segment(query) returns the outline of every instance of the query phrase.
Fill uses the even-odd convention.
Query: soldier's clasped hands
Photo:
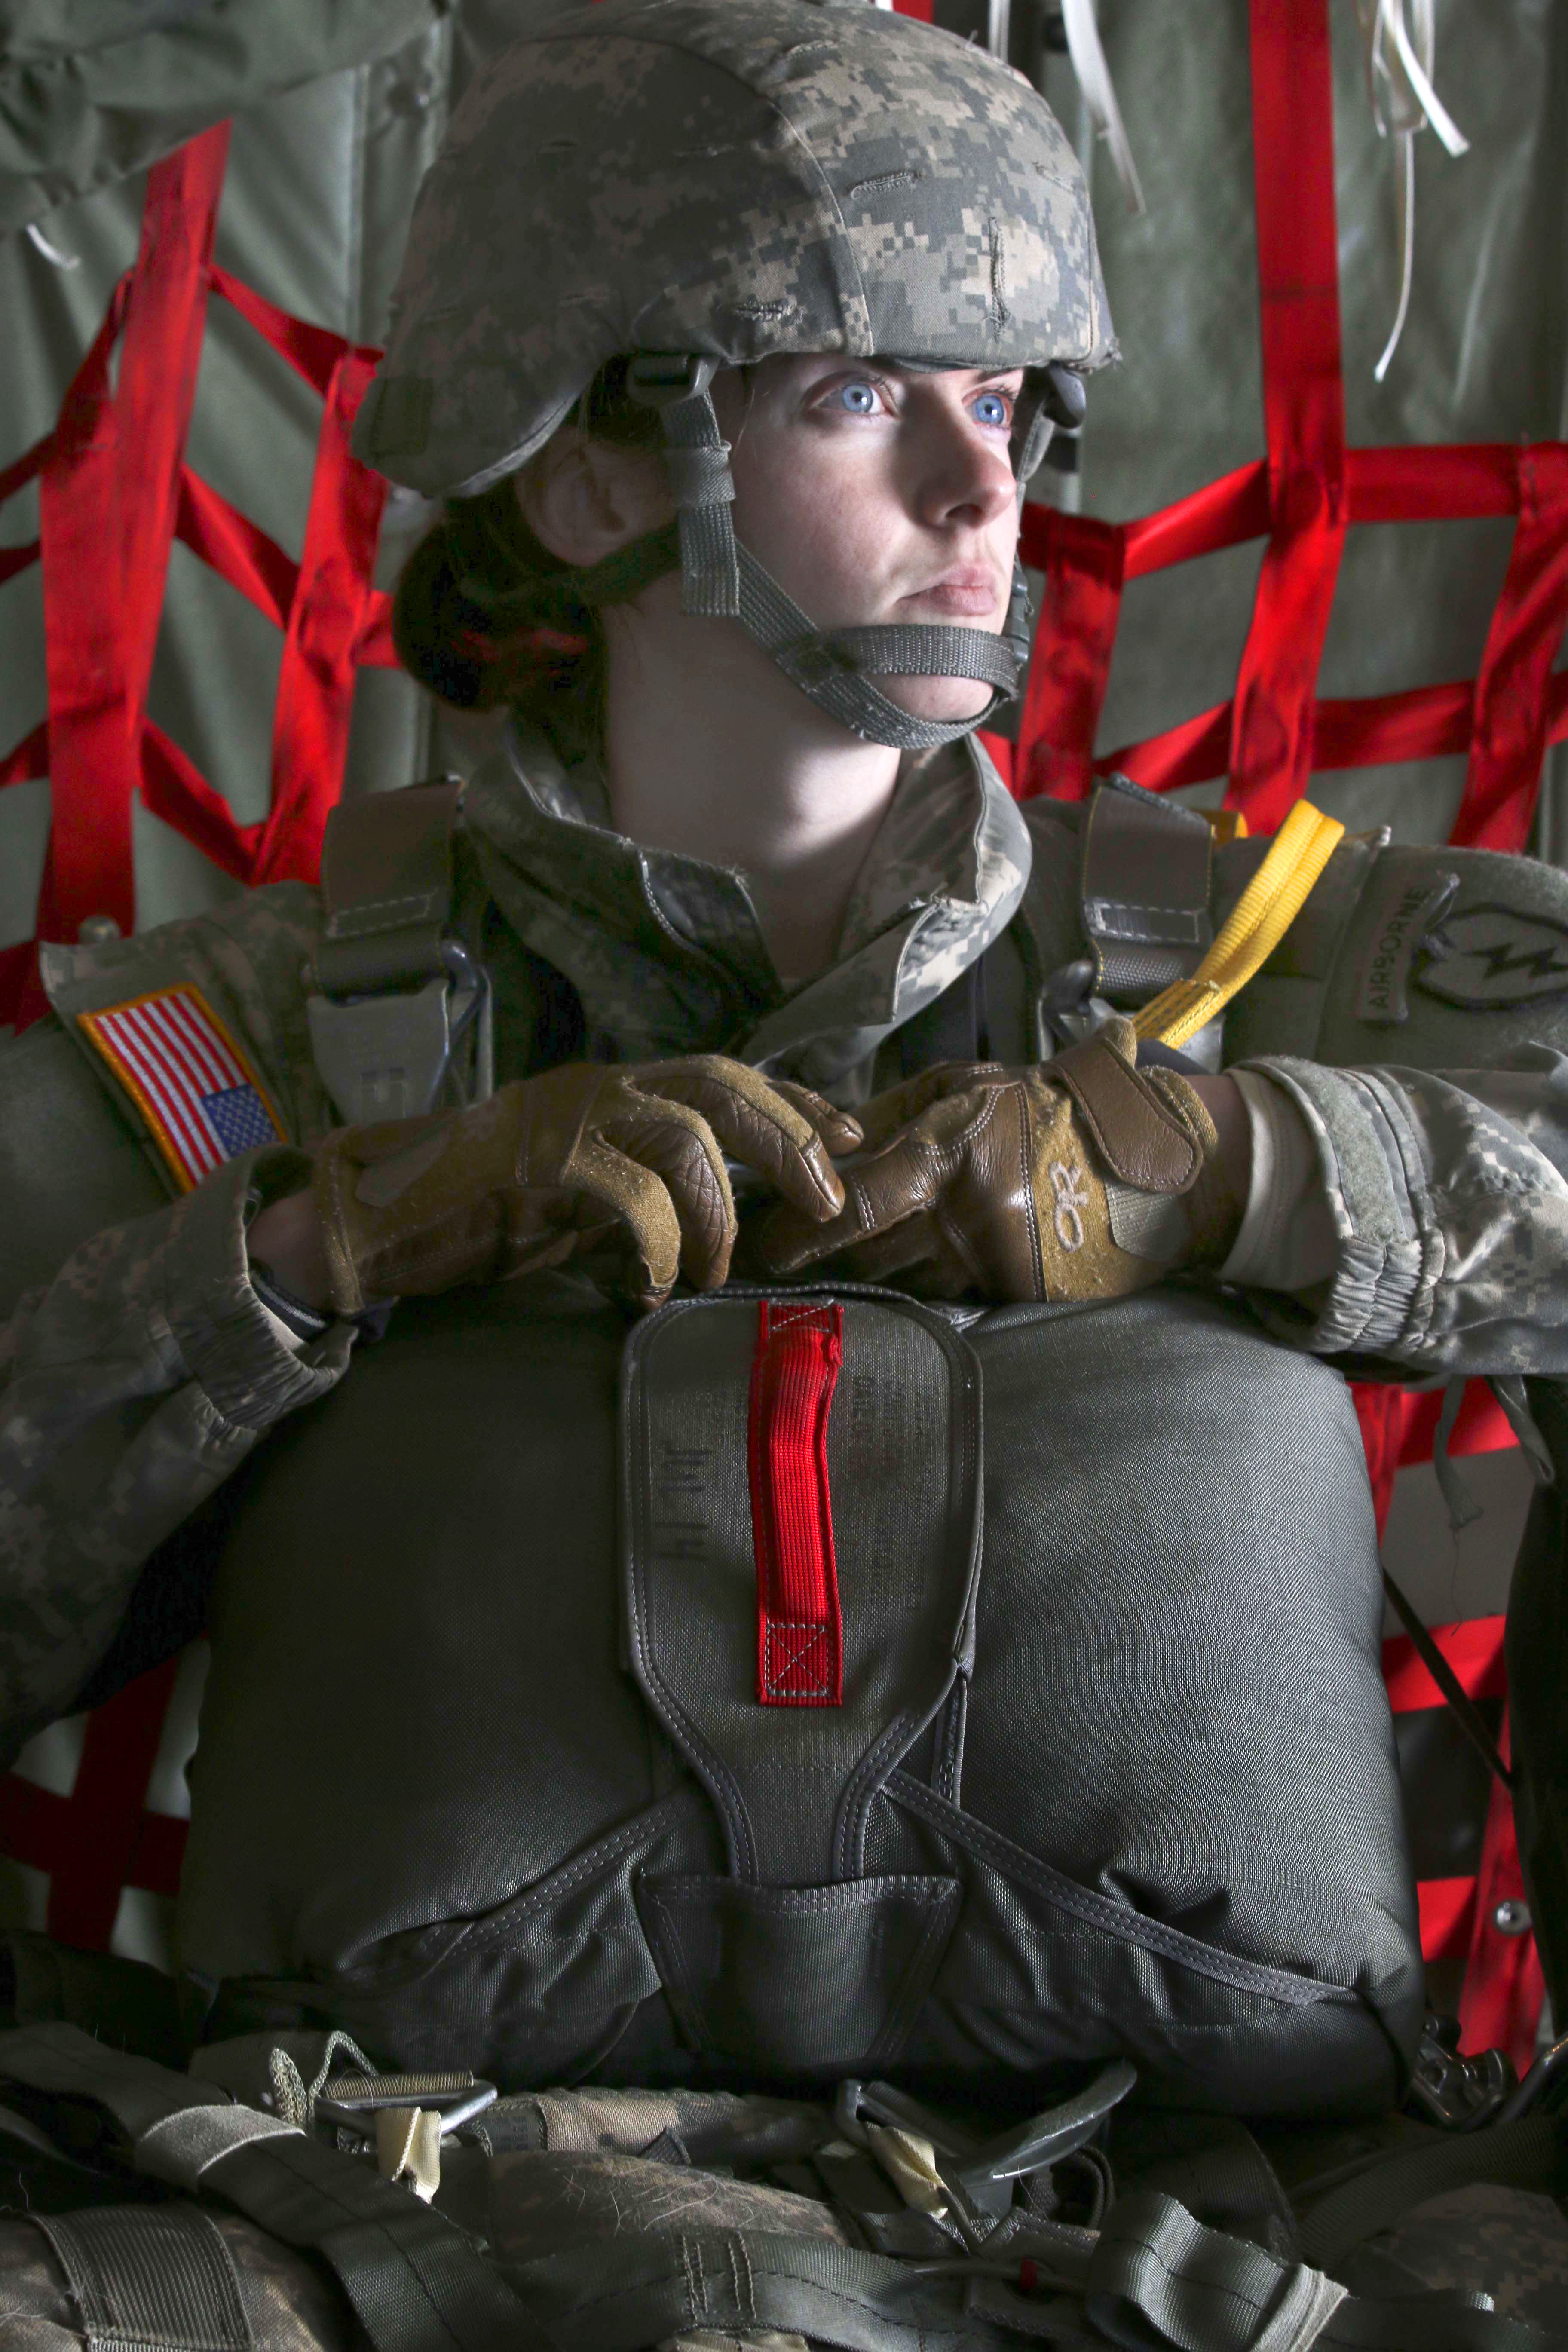
[[[1234,1238],[1242,1208],[1226,1180],[1217,1131],[1198,1092],[1166,1067],[1138,1068],[1132,1023],[1120,1019],[1041,1066],[1010,1070],[999,1065],[943,1064],[877,1097],[860,1113],[866,1148],[840,1171],[846,1197],[842,1212],[827,1222],[781,1204],[761,1213],[747,1233],[745,1270],[767,1280],[808,1275],[889,1284],[923,1297],[951,1298],[973,1292],[997,1303],[1121,1297],[1157,1281],[1177,1265],[1218,1264]]]
[[[313,1189],[326,1249],[332,1303],[341,1313],[359,1313],[371,1300],[439,1292],[459,1284],[498,1280],[605,1250],[619,1253],[621,1285],[646,1307],[667,1297],[679,1272],[699,1289],[725,1281],[738,1229],[725,1156],[763,1178],[808,1230],[842,1209],[845,1194],[831,1157],[860,1143],[859,1124],[805,1087],[770,1080],[739,1061],[705,1054],[649,1065],[573,1064],[502,1087],[490,1100],[461,1111],[346,1129],[331,1135],[317,1155]]]

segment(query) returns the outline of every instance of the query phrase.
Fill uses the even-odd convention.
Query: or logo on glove
[[[842,1168],[844,1209],[827,1223],[781,1204],[748,1223],[745,1270],[769,1280],[807,1275],[885,1283],[932,1298],[973,1294],[1005,1302],[1110,1298],[1149,1286],[1179,1265],[1218,1264],[1234,1237],[1242,1207],[1226,1185],[1215,1124],[1194,1087],[1170,1068],[1138,1069],[1132,1023],[1120,1018],[1047,1064],[1018,1071],[994,1065],[944,1064],[876,1098],[860,1115],[867,1148]]]
[[[460,1112],[352,1128],[331,1135],[317,1155],[314,1181],[336,1308],[355,1314],[372,1301],[508,1278],[595,1253],[612,1255],[619,1286],[647,1307],[667,1297],[679,1272],[699,1289],[721,1285],[728,1274],[738,1226],[725,1157],[764,1180],[808,1231],[843,1208],[845,1192],[830,1155],[853,1150],[862,1139],[858,1123],[803,1087],[768,1080],[746,1066],[715,1055],[648,1065],[572,1065],[503,1087],[490,1100]]]

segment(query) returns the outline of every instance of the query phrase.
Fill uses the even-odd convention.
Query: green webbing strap
[[[1114,2343],[1149,2342],[1135,2331],[1134,2315],[1158,2330],[1154,2342],[1204,2347],[1204,2352],[1303,2352],[1320,2340],[1329,2321],[1348,2297],[1345,2288],[1304,2263],[1287,2263],[1259,2247],[1205,2228],[1173,2199],[1146,2190],[1120,2199],[1108,2218],[1089,2269],[1087,2315]]]
[[[706,380],[689,398],[661,405],[667,469],[677,502],[682,580],[682,613],[700,617],[739,617],[740,588],[737,550],[731,509],[735,491],[729,467],[729,445],[722,440]]]
[[[1020,2352],[1016,2330],[976,2320],[965,2308],[973,2266],[963,2262],[922,2267],[820,2239],[695,2227],[623,2234],[612,2242],[584,2243],[507,2268],[547,2337],[577,2352],[645,2352],[645,2347],[697,2330],[728,2333],[771,2329],[827,2343],[842,2352]]]
[[[1085,2313],[1091,2324],[1113,2344],[1140,2347],[1179,2347],[1181,2352],[1547,2352],[1545,2336],[1450,2290],[1391,2298],[1357,2298],[1310,2264],[1287,2263],[1256,2246],[1204,2228],[1173,2200],[1152,2192],[1134,2192],[1119,2200],[1109,2216],[1089,2269]]]
[[[129,2140],[134,2168],[189,2191],[215,2195],[287,2244],[319,2253],[334,2270],[376,2352],[522,2352],[537,2336],[512,2294],[450,2221],[368,2168],[258,2111],[231,2105],[215,2086],[104,2047],[69,2025],[49,2024],[0,2034],[0,2076],[47,2095],[86,2100],[106,2111]]]
[[[1299,2252],[1297,2222],[1289,2200],[1261,2147],[1246,2127],[1233,2118],[1215,2116],[1200,2118],[1201,2139],[1162,2155],[1130,2162],[1125,2153],[1118,2158],[1117,2173],[1124,2193],[1152,2191],[1173,2199],[1211,2228],[1266,2238],[1278,2252]],[[1191,2118],[1180,2119],[1190,2133],[1194,2127]]]
[[[1204,2227],[1170,2198],[1137,2189],[1112,2208],[1089,2266],[1086,2317],[1115,2345],[1180,2347],[1180,2352],[1548,2352],[1543,2333],[1486,2308],[1486,2301],[1446,2287],[1424,2295],[1353,2295],[1308,2263],[1281,2263],[1275,2254]]]
[[[521,2352],[538,2339],[505,2283],[447,2218],[361,2164],[294,2132],[242,2147],[211,2165],[199,2184],[291,2247],[319,2253],[336,2273],[376,2352]]]
[[[184,2352],[197,2345],[205,2352],[255,2352],[255,2339],[246,2315],[229,2247],[210,2217],[193,2204],[94,2208],[72,2214],[27,2216],[49,2242],[65,2275],[91,2352]]]
[[[1329,2194],[1307,2212],[1300,2225],[1300,2245],[1307,2259],[1328,2264],[1415,2207],[1447,2191],[1479,2182],[1557,2194],[1568,2188],[1568,2124],[1555,2116],[1541,2116],[1472,2132],[1447,2135],[1430,2144],[1367,2168]]]
[[[1022,2288],[1023,2238],[995,2260],[905,2262],[818,2240],[759,2231],[693,2228],[632,2233],[507,2265],[546,2336],[575,2352],[640,2352],[649,2343],[699,2330],[723,2334],[772,2329],[856,2352],[1019,2352],[1020,2337],[1087,2347],[1108,2342],[1149,2352],[1547,2352],[1545,2336],[1450,2290],[1378,2300],[1353,2297],[1322,2272],[1201,2226],[1176,2201],[1152,2192],[1132,2192],[1115,2205],[1089,2264],[1086,2298],[1053,2284],[1045,2255],[1027,2292]]]

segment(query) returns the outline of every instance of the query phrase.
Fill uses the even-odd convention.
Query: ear
[[[659,450],[626,447],[599,439],[571,426],[562,428],[516,478],[518,500],[526,524],[544,547],[572,567],[586,570],[671,520],[676,509]]]

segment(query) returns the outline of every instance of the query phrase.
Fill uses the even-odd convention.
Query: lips
[[[1000,598],[995,572],[982,567],[964,567],[952,570],[921,590],[914,591],[900,601],[906,604],[927,605],[950,617],[983,618],[995,610]]]

